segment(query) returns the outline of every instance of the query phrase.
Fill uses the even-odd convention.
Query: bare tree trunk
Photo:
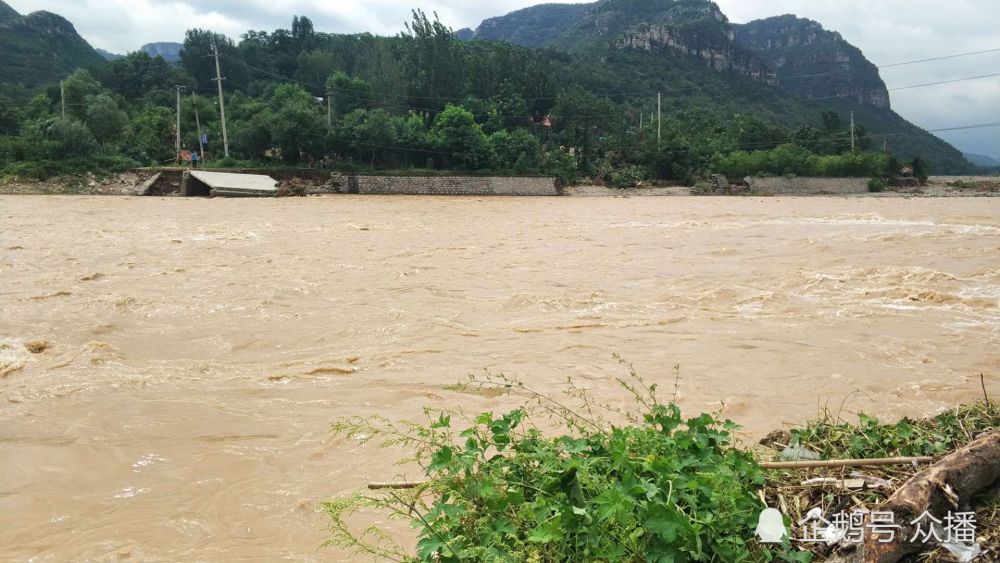
[[[975,494],[1000,479],[1000,430],[994,430],[964,447],[949,454],[933,465],[919,472],[900,487],[878,511],[891,512],[895,515],[895,524],[901,527],[895,531],[892,541],[882,542],[886,537],[872,533],[867,527],[863,544],[855,552],[832,558],[827,562],[854,563],[895,563],[906,556],[930,548],[931,544],[913,542],[918,529],[912,522],[926,512],[942,521],[949,512],[964,511]],[[924,520],[924,531],[930,523]]]

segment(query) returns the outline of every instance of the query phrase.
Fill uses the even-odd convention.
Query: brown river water
[[[612,355],[618,352],[648,379],[673,387],[673,366],[681,366],[680,403],[688,415],[718,409],[745,426],[747,439],[816,416],[823,406],[890,417],[924,415],[982,396],[978,374],[987,374],[989,392],[1000,398],[1000,199],[744,198],[504,198],[336,197],[272,200],[0,196],[0,560],[243,560],[350,561],[350,555],[322,547],[327,522],[317,505],[369,482],[420,476],[392,465],[400,455],[330,435],[329,423],[346,415],[379,414],[395,419],[419,419],[424,406],[484,410],[508,407],[511,400],[449,390],[450,385],[484,369],[517,375],[537,389],[558,394],[569,378],[610,403],[625,401],[614,380],[625,372]]]

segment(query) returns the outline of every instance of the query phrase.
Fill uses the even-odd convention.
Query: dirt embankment
[[[98,177],[91,173],[60,176],[45,180],[0,179],[0,194],[37,195],[138,195],[139,187],[155,174],[155,170],[142,169],[115,174],[105,177]],[[879,193],[848,194],[852,197],[1000,197],[1000,177],[966,176],[932,176],[924,186],[910,188],[892,189]],[[646,186],[629,189],[618,189],[594,185],[579,185],[563,188],[562,194],[567,196],[588,197],[679,196],[696,195],[697,190],[681,186]],[[332,178],[324,174],[306,173],[300,174],[270,171],[269,173],[290,187],[306,194],[332,193],[336,191],[328,186]],[[814,194],[799,193],[794,195],[831,195],[818,192]]]
[[[0,179],[0,194],[35,195],[137,195],[137,189],[146,180],[153,176],[154,171],[129,171],[104,177],[98,177],[92,173],[59,176],[44,180],[12,179]]]

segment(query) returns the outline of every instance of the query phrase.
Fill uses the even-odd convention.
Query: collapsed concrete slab
[[[278,189],[278,182],[269,176],[261,175],[229,173],[198,171],[193,170],[185,172],[181,188],[181,195],[186,197],[199,196],[222,197],[274,197]]]
[[[162,175],[162,172],[158,172],[137,186],[135,192],[139,196],[146,196],[150,194],[153,187],[160,179]]]

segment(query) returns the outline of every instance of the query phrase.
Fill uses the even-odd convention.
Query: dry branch
[[[835,460],[821,460],[778,462],[766,462],[758,464],[764,469],[801,469],[843,467],[879,466],[894,465],[904,465],[934,462],[934,457],[897,457],[892,458],[853,459]]]

